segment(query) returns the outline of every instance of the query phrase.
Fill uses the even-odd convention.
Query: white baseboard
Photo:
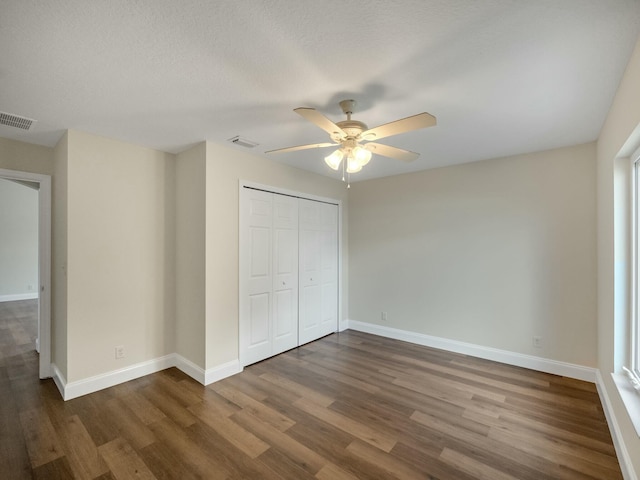
[[[349,328],[354,330],[439,349],[495,361],[507,364],[591,382],[596,382],[596,369],[554,360],[503,350],[427,335],[374,324],[352,320],[348,320]]]
[[[0,302],[4,302],[15,301],[23,300],[38,299],[38,292],[31,292],[33,293],[14,294],[0,295]]]
[[[623,475],[625,480],[639,480],[634,470],[630,455],[623,440],[619,425],[616,417],[602,376],[599,370],[596,373],[596,385],[603,408],[611,433],[614,446]]]
[[[60,371],[56,364],[51,363],[51,368],[52,378],[61,395],[64,400],[65,398],[65,392],[66,380],[64,376]]]
[[[65,401],[98,391],[107,388],[169,368],[176,367],[203,385],[207,385],[223,379],[242,371],[239,360],[235,360],[210,369],[206,371],[194,363],[182,356],[177,354],[168,355],[84,379],[72,382],[68,382],[55,364],[51,364],[52,378]]]
[[[238,359],[233,361],[222,364],[211,369],[207,369],[205,373],[205,380],[203,383],[204,385],[208,385],[228,377],[244,371]]]
[[[174,366],[195,380],[204,385],[205,385],[205,370],[196,364],[184,357],[178,354],[175,354],[175,364]]]
[[[175,355],[171,354],[165,356],[143,362],[133,365],[80,380],[63,384],[63,396],[64,400],[69,400],[75,398],[123,383],[131,380],[175,366]]]

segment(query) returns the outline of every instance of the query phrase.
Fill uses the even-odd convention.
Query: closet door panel
[[[337,268],[338,260],[337,218],[330,215],[332,210],[337,210],[337,207],[330,205],[323,205],[323,210],[330,210],[326,216],[330,218],[334,218],[335,224],[329,223],[323,223],[323,230],[321,234],[321,266],[322,306],[319,336],[323,336],[336,331],[338,322],[337,314],[338,310],[337,300],[338,294],[338,272]],[[332,229],[328,231],[325,229]]]
[[[333,332],[337,331],[337,206],[318,202],[300,199],[300,286],[301,290],[300,325],[300,344],[306,343]]]
[[[241,197],[241,207],[244,213],[240,249],[240,274],[242,279],[241,286],[240,313],[242,321],[240,323],[240,343],[241,361],[246,365],[268,357],[271,353],[272,345],[271,341],[273,273],[272,247],[273,195],[266,192],[245,189]]]
[[[249,295],[249,315],[250,331],[249,348],[254,348],[262,346],[269,342],[269,336],[270,332],[269,325],[269,319],[270,303],[268,294]]]
[[[298,345],[298,199],[280,195],[274,195],[274,216],[273,281],[273,292],[274,296],[273,311],[273,355],[294,348]]]

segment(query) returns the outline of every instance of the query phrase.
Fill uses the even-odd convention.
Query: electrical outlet
[[[115,349],[115,357],[116,359],[120,359],[125,357],[125,350],[124,346],[116,346]]]
[[[381,320],[385,322],[387,321],[387,313],[388,312],[384,311],[382,312],[381,313]]]
[[[541,348],[542,346],[542,337],[538,336],[533,336],[533,346],[537,348]]]

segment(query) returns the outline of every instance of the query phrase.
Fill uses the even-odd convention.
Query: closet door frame
[[[342,317],[343,297],[342,287],[343,283],[342,273],[343,269],[343,251],[342,226],[343,218],[342,201],[334,198],[319,196],[302,192],[281,188],[240,179],[238,194],[239,218],[239,236],[238,255],[239,259],[238,270],[238,305],[239,309],[238,328],[238,344],[239,360],[241,367],[248,365],[242,349],[245,329],[243,323],[246,318],[245,306],[243,300],[247,287],[243,283],[243,273],[245,266],[245,259],[242,254],[246,242],[244,214],[242,198],[244,187],[267,192],[337,205],[338,209],[338,266],[338,277],[337,320],[336,331],[343,331],[346,327]]]

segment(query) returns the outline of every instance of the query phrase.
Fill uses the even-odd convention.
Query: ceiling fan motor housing
[[[367,130],[368,128],[366,124],[362,122],[354,120],[347,120],[335,123],[346,133],[348,138],[355,138],[359,136],[362,132]]]

